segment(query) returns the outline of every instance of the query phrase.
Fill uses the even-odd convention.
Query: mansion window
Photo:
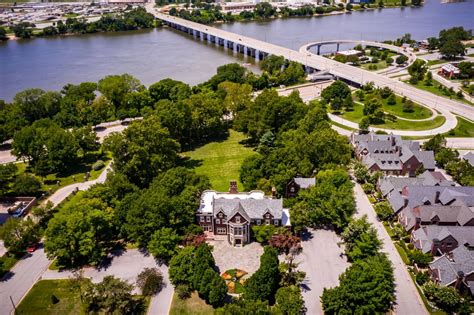
[[[226,228],[224,227],[218,227],[217,230],[217,234],[226,234]]]
[[[279,221],[278,220],[274,220],[274,225],[277,226],[279,225]]]
[[[204,231],[207,231],[212,232],[212,226],[205,226],[203,227]]]
[[[200,222],[204,222],[205,220],[204,216],[200,216]]]
[[[235,217],[236,223],[241,223],[240,220],[240,216],[237,216]]]
[[[270,219],[266,219],[265,222],[266,225],[269,225],[270,223]]]
[[[295,188],[293,187],[291,187],[290,190],[291,192],[295,192]]]
[[[206,222],[211,222],[211,217],[209,216],[206,217]]]
[[[259,219],[257,219],[256,222],[257,225],[261,225],[261,220]]]
[[[216,220],[216,224],[220,224],[220,219],[216,219],[215,222]]]
[[[242,235],[243,231],[244,230],[240,227],[236,227],[235,229],[234,227],[234,235]]]

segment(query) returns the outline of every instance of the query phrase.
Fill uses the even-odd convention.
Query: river
[[[242,56],[236,56],[220,47],[195,40],[184,34],[170,29],[155,29],[155,30],[100,34],[94,34],[10,41],[0,44],[0,99],[11,101],[16,93],[27,88],[35,87],[58,90],[67,83],[77,83],[85,81],[96,81],[107,75],[128,73],[138,78],[147,85],[168,77],[192,84],[196,84],[206,80],[215,73],[216,67],[230,62],[253,63],[252,59],[244,60]],[[331,39],[358,39],[377,40],[394,39],[410,32],[413,38],[422,39],[432,36],[437,36],[441,29],[457,26],[463,26],[468,29],[474,29],[474,0],[452,3],[442,3],[437,0],[426,0],[426,4],[418,8],[394,8],[320,17],[280,19],[262,22],[247,22],[216,25],[220,28],[295,49],[308,42]]]

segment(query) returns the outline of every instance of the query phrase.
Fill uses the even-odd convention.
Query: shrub
[[[391,207],[388,202],[382,202],[375,205],[375,210],[379,219],[382,220],[387,220],[393,215],[393,211]]]
[[[97,171],[103,168],[105,165],[104,161],[100,160],[96,161],[92,166],[92,169],[95,171]]]
[[[185,284],[181,284],[176,286],[175,290],[178,296],[181,300],[184,300],[190,297],[191,295],[191,289],[189,285]]]
[[[386,60],[386,63],[389,65],[393,64],[394,60],[392,57],[388,57]]]
[[[51,303],[53,304],[57,304],[59,301],[59,300],[53,293],[50,298],[51,299]]]
[[[375,190],[375,188],[373,184],[369,183],[364,183],[366,184],[362,184],[362,187],[364,191],[366,194],[373,193]]]
[[[146,268],[137,276],[137,285],[141,290],[143,295],[147,296],[151,296],[156,294],[162,289],[164,285],[164,281],[162,273],[156,268]]]
[[[418,272],[416,275],[416,282],[421,286],[425,284],[430,278],[429,274],[426,272]]]

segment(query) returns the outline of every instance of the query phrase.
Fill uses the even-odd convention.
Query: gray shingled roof
[[[235,199],[215,198],[213,205],[213,214],[215,215],[222,210],[229,220],[238,210],[244,210],[246,214],[242,213],[243,216],[247,215],[247,219],[261,219],[268,210],[272,216],[276,219],[282,219],[283,203],[283,199],[272,199],[268,198],[262,199]]]
[[[439,277],[440,283],[443,285],[448,285],[454,282],[457,278],[458,272],[462,271],[464,274],[466,276],[474,272],[474,251],[469,250],[464,246],[460,246],[451,252],[451,256],[444,255],[436,259],[430,263],[430,270],[437,270]]]
[[[408,210],[413,213],[415,217],[419,217],[423,222],[431,221],[435,217],[439,218],[440,222],[447,223],[457,224],[462,226],[474,218],[474,211],[464,205],[460,206],[445,206],[441,205],[427,206],[423,205],[414,208],[413,210]],[[474,234],[474,228],[473,231]]]
[[[412,237],[414,241],[416,247],[426,253],[430,252],[434,238],[441,241],[450,235],[456,239],[460,246],[465,245],[474,246],[474,238],[473,227],[469,226],[448,226],[428,225],[420,228],[412,233]]]
[[[397,213],[403,208],[405,204],[405,200],[400,193],[396,192],[391,192],[393,193],[390,193],[387,199],[395,213]]]
[[[470,152],[466,154],[461,158],[463,159],[467,161],[468,161],[471,166],[474,166],[474,152]]]
[[[297,185],[302,189],[306,189],[310,187],[315,185],[316,181],[316,179],[314,178],[309,178],[295,177],[294,180]]]

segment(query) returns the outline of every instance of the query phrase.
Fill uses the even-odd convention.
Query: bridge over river
[[[242,53],[260,60],[269,55],[273,55],[282,56],[288,60],[299,62],[304,65],[307,70],[316,70],[325,73],[329,73],[338,79],[342,79],[357,85],[362,85],[369,82],[373,82],[377,87],[389,87],[397,94],[411,99],[416,102],[437,110],[442,114],[446,116],[450,116],[449,112],[473,120],[474,118],[474,107],[457,101],[434,95],[434,94],[416,88],[397,80],[359,68],[344,64],[312,53],[308,51],[306,45],[297,51],[246,36],[229,32],[207,25],[197,23],[161,13],[148,5],[148,10],[170,27],[177,29],[197,38],[231,49],[236,52]]]

